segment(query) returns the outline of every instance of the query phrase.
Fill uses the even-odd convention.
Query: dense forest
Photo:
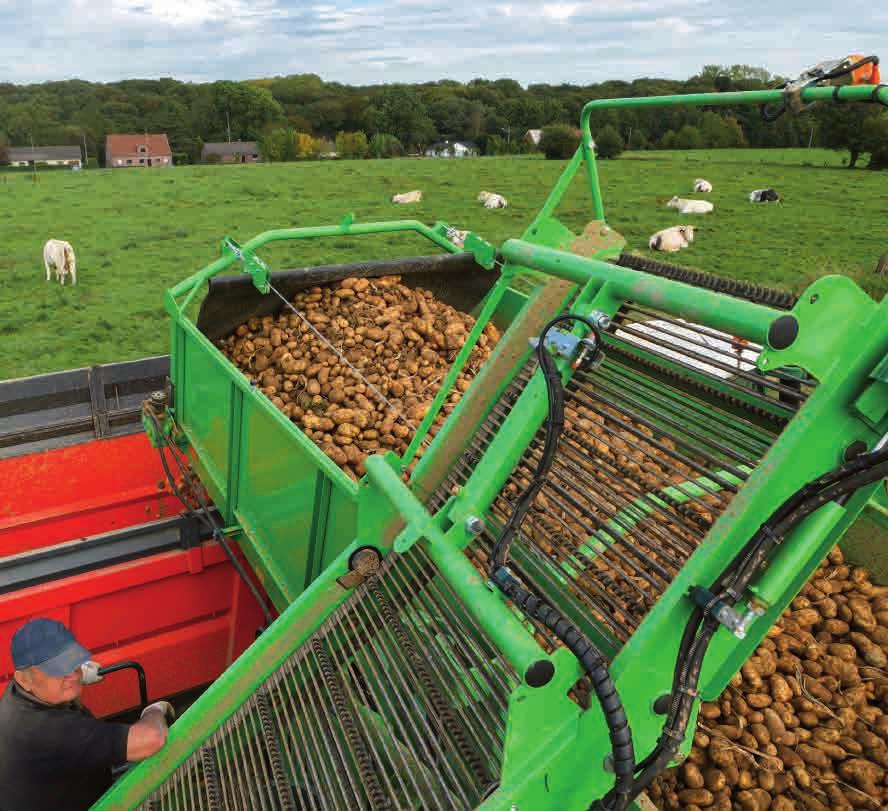
[[[753,89],[774,86],[780,79],[760,67],[711,65],[685,81],[645,78],[630,82],[608,81],[588,86],[533,84],[525,88],[511,79],[476,79],[466,83],[448,80],[412,85],[347,86],[307,74],[236,82],[186,83],[170,78],[100,84],[77,80],[29,85],[0,84],[0,146],[78,144],[86,148],[91,159],[103,162],[105,135],[114,132],[167,132],[177,163],[198,161],[204,141],[260,140],[267,159],[281,160],[312,156],[333,149],[350,156],[388,157],[416,151],[440,139],[473,141],[484,155],[527,151],[526,131],[558,124],[577,124],[583,103],[596,98]],[[862,119],[878,117],[878,110],[865,110],[838,134],[839,122],[807,111],[766,125],[755,108],[665,108],[601,113],[593,121],[594,132],[611,126],[627,148],[682,148],[827,146],[852,149],[852,163],[859,153],[873,151],[865,140],[854,146],[848,142],[873,137]],[[888,126],[882,116],[878,126]]]

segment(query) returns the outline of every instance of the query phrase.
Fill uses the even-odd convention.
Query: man
[[[61,622],[40,618],[29,621],[13,635],[11,647],[15,674],[0,702],[0,811],[85,811],[111,786],[113,768],[146,758],[160,750],[166,741],[167,725],[176,716],[169,702],[161,701],[144,708],[140,721],[132,725],[97,720],[79,701],[85,674],[92,674],[90,681],[97,681],[97,665],[91,661],[91,655]]]

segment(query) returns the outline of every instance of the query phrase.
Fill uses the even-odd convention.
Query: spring
[[[295,811],[295,804],[291,795],[290,784],[282,765],[279,746],[268,702],[267,694],[260,689],[255,695],[255,702],[264,738],[271,763],[274,778],[282,811]]]
[[[210,811],[216,811],[222,807],[220,797],[220,791],[218,775],[216,768],[214,751],[212,747],[207,746],[200,749],[200,762],[204,780],[204,784]]]
[[[337,716],[344,729],[372,809],[387,809],[392,806],[384,793],[374,769],[371,757],[362,738],[333,664],[321,640],[316,637],[311,640],[312,649],[318,659],[322,675],[333,700]]]
[[[450,706],[439,691],[424,662],[409,636],[394,608],[380,589],[375,577],[367,586],[381,612],[387,626],[391,629],[409,660],[434,711],[455,743],[463,759],[469,766],[479,785],[487,785],[491,780],[482,761],[457,722]]]

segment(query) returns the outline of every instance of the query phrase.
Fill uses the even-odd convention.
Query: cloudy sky
[[[75,77],[93,81],[170,76],[191,81],[246,78],[312,72],[326,79],[356,84],[402,81],[512,77],[523,83],[568,81],[578,83],[643,76],[688,77],[706,63],[743,63],[763,66],[787,76],[825,58],[888,49],[888,5],[877,2],[800,0],[604,0],[600,2],[530,2],[526,0],[342,0],[338,2],[301,3],[296,0],[0,0],[0,81],[27,83]]]

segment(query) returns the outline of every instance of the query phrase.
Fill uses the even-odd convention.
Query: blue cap
[[[91,658],[91,653],[78,643],[70,630],[61,622],[45,618],[38,618],[29,621],[12,636],[11,651],[15,670],[21,670],[35,666],[47,675],[54,677],[62,677],[70,674]]]

